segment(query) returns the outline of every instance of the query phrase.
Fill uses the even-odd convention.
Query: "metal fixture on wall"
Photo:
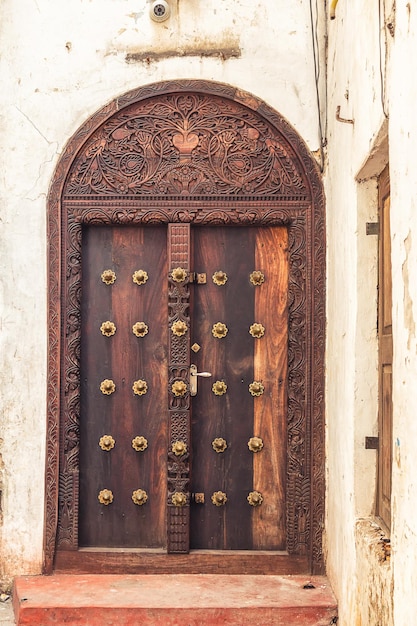
[[[170,17],[170,13],[171,13],[169,4],[164,0],[156,0],[151,4],[150,15],[151,19],[157,22],[161,22],[166,20]]]

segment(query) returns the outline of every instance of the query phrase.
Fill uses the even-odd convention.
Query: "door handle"
[[[205,378],[211,377],[212,374],[208,372],[198,372],[197,370],[197,366],[191,363],[190,368],[190,395],[192,396],[196,396],[197,394],[197,377],[199,376]]]

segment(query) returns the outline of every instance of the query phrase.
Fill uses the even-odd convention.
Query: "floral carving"
[[[281,194],[292,195],[296,192],[299,198],[307,197],[307,190],[291,146],[279,134],[275,134],[255,113],[238,102],[226,102],[221,98],[194,93],[168,94],[143,102],[140,108],[130,112],[122,110],[91,139],[82,157],[78,159],[67,188],[69,195],[91,194],[100,195],[197,195],[244,196],[250,194],[260,196]]]

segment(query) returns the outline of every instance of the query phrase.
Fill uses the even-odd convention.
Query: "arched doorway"
[[[202,81],[173,81],[147,86],[118,98],[87,121],[72,138],[58,164],[49,196],[49,364],[46,498],[45,572],[53,568],[93,571],[179,571],[217,571],[220,561],[225,572],[284,573],[322,570],[322,535],[324,508],[324,346],[325,234],[323,190],[315,162],[294,129],[260,99],[226,85]],[[192,365],[213,375],[208,381],[193,375]]]

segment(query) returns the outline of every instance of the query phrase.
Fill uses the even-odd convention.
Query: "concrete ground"
[[[0,626],[14,626],[15,624],[12,602],[11,597],[9,599],[3,602],[0,601]]]

